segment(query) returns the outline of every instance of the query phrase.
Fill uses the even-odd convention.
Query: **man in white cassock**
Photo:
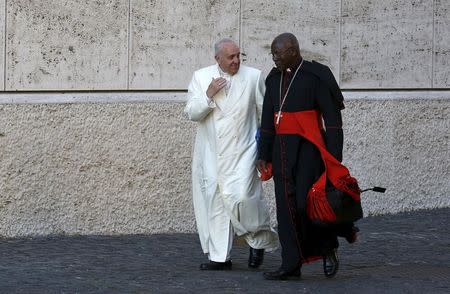
[[[200,270],[230,270],[232,265],[230,255],[234,234],[244,239],[250,247],[248,266],[255,269],[263,263],[264,251],[274,251],[278,245],[278,237],[270,226],[270,218],[267,206],[263,200],[262,186],[256,168],[257,145],[255,136],[260,123],[265,86],[260,70],[240,65],[240,49],[232,39],[222,39],[214,45],[216,64],[198,70],[194,73],[188,88],[188,100],[184,110],[190,120],[198,122],[192,165],[192,185],[194,209],[199,236],[203,252],[209,257],[209,262],[200,264]]]

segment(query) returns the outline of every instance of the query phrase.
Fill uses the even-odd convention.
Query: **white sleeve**
[[[206,96],[206,91],[202,90],[196,74],[195,72],[188,87],[187,99],[187,103],[185,107],[184,111],[188,116],[190,120],[195,121],[200,121],[204,119],[216,106],[214,101]]]
[[[261,124],[262,110],[265,92],[265,83],[262,76],[262,75],[261,71],[258,76],[258,80],[256,85],[255,94],[256,107],[257,111],[258,126],[259,128]]]

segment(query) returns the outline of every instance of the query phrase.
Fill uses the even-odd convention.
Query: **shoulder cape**
[[[344,98],[337,82],[334,76],[329,67],[325,65],[315,61],[310,62],[305,60],[303,64],[303,69],[318,77],[324,84],[328,86],[330,92],[336,104],[339,108],[341,110],[345,108],[344,103]],[[274,67],[268,75],[267,78],[268,79],[273,75],[280,71]]]

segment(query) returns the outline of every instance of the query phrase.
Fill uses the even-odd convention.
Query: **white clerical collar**
[[[232,76],[232,75],[229,74],[223,71],[219,65],[217,65],[218,67],[219,72],[220,76],[228,80],[230,80]]]
[[[224,78],[227,82],[224,88],[226,95],[228,95],[229,90],[231,87],[232,78],[233,76],[225,72],[221,69],[219,65],[217,65],[218,67],[219,73],[222,78]]]

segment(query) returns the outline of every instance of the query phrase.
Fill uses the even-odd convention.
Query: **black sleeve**
[[[331,93],[328,85],[320,81],[316,89],[316,100],[322,113],[325,126],[325,140],[327,149],[337,160],[342,161],[343,140],[342,119],[341,114],[340,107],[334,100]]]
[[[258,158],[266,161],[267,162],[272,162],[272,155],[273,143],[275,135],[274,118],[274,113],[272,101],[268,89],[269,86],[266,79],[266,90],[264,98],[262,113],[260,133],[258,148]]]

